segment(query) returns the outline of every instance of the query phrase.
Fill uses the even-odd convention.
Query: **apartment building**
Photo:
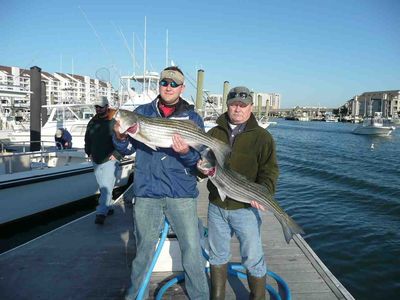
[[[354,116],[352,117],[359,116],[363,117],[365,116],[372,115],[376,112],[382,112],[382,117],[391,117],[395,115],[400,113],[400,90],[390,90],[386,91],[377,91],[365,92],[360,95],[356,95],[345,104],[348,109],[348,114]]]
[[[261,107],[260,112],[264,113],[273,109],[279,109],[281,104],[281,95],[278,93],[253,93],[254,112],[258,111],[259,103],[259,98],[261,102]],[[215,115],[216,113],[220,114],[222,110],[222,104],[223,98],[221,94],[207,94],[205,104],[205,116]]]
[[[46,104],[58,104],[62,103],[69,104],[75,104],[80,103],[85,104],[92,103],[97,96],[107,96],[112,104],[118,100],[118,96],[110,82],[105,82],[97,79],[93,79],[88,76],[84,76],[57,72],[53,73],[46,72],[42,70],[41,74],[42,80],[45,84]],[[29,106],[30,92],[30,70],[0,65],[0,98],[2,106],[13,105],[16,103],[24,103]]]

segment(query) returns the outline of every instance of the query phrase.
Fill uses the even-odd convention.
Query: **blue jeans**
[[[135,299],[153,258],[156,246],[166,217],[173,229],[177,237],[182,255],[182,264],[185,274],[185,285],[190,299],[196,299],[209,300],[209,289],[206,277],[204,259],[201,252],[198,227],[197,204],[197,200],[193,198],[166,198],[158,199],[137,197],[134,206],[134,230],[136,241],[136,256],[132,262],[131,281],[131,286],[126,296],[127,300],[131,300]]]
[[[242,264],[253,277],[263,277],[266,273],[266,267],[262,245],[260,229],[262,221],[259,214],[258,210],[254,208],[245,208],[234,210],[226,210],[210,203],[208,209],[208,236],[210,248],[209,257],[210,264],[215,265],[219,265],[228,263],[231,257],[230,246],[231,237],[235,234],[239,240],[240,246],[240,252],[242,259]]]
[[[118,165],[118,160],[110,160],[101,164],[97,164],[93,163],[94,168],[94,172],[99,188],[100,192],[100,196],[98,201],[99,203],[96,209],[96,214],[107,215],[107,214],[112,202],[112,192],[115,184]]]

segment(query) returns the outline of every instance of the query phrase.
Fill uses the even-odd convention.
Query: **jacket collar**
[[[186,114],[190,111],[194,111],[194,106],[189,104],[187,101],[180,97],[178,103],[176,104],[176,108],[174,112],[170,117],[177,116],[188,115]],[[153,108],[157,111],[157,115],[161,117],[161,114],[158,108],[158,102],[161,101],[160,95],[158,95],[156,99],[152,102]]]
[[[223,113],[225,114],[220,115],[216,122],[216,123],[227,131],[229,131],[229,127],[228,120],[229,120],[227,112]],[[258,123],[253,113],[251,113],[250,117],[246,123],[245,132],[251,130],[252,130],[258,127]]]

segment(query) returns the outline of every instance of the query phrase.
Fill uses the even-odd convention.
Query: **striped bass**
[[[222,201],[229,197],[237,201],[245,203],[249,203],[254,200],[273,213],[280,223],[282,227],[286,242],[289,243],[294,234],[304,234],[304,232],[298,224],[288,215],[284,211],[276,201],[267,187],[250,181],[245,177],[226,166],[222,167],[218,162],[216,162],[212,152],[208,149],[202,151],[202,160],[198,165],[199,169],[202,170],[209,169],[208,177],[217,189]]]
[[[213,151],[218,162],[222,165],[224,164],[226,156],[230,153],[231,149],[229,145],[215,138],[209,136],[193,122],[189,120],[181,120],[153,117],[147,117],[128,110],[119,109],[115,114],[115,118],[119,123],[121,133],[126,132],[134,139],[146,145],[156,151],[157,147],[164,148],[170,148],[172,145],[172,136],[176,133],[181,135],[188,145],[200,152],[206,146]]]

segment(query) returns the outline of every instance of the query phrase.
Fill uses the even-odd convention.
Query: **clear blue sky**
[[[119,75],[133,73],[132,61],[128,48],[132,48],[132,37],[134,32],[138,74],[143,68],[143,57],[144,17],[147,16],[147,42],[148,70],[159,71],[165,67],[166,29],[169,33],[169,57],[191,77],[196,78],[196,70],[200,68],[205,71],[204,88],[214,93],[222,93],[223,81],[228,80],[232,86],[244,85],[257,92],[276,92],[282,95],[282,107],[305,106],[317,106],[338,107],[353,96],[366,91],[400,89],[400,0],[338,0],[220,1],[216,0],[190,1],[117,1],[84,0],[80,1],[12,1],[0,0],[0,64],[27,68],[36,65],[49,72],[60,71],[95,77],[97,72],[103,78],[109,76],[116,89]],[[185,97],[195,96],[194,89],[188,86]],[[128,41],[127,47],[122,36]]]

